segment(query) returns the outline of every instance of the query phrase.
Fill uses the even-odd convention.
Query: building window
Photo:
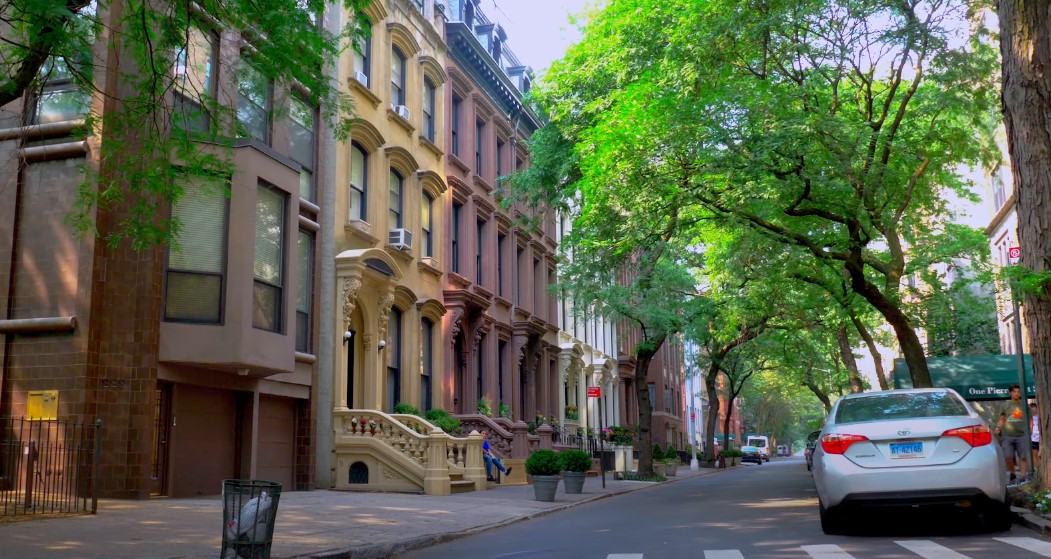
[[[486,222],[482,220],[476,220],[476,227],[476,283],[482,285],[483,275],[482,260],[484,236],[485,226]]]
[[[514,296],[514,304],[521,306],[522,284],[523,263],[524,249],[521,247],[517,247],[517,254],[516,252],[518,266],[517,267],[517,273],[515,273]]]
[[[476,394],[479,399],[485,396],[483,378],[484,380],[486,335],[482,334],[477,345],[476,366]]]
[[[496,145],[496,164],[497,178],[498,180],[503,176],[504,172],[503,163],[505,148],[505,144],[502,140],[498,139]]]
[[[434,363],[434,324],[429,318],[423,318],[421,330],[421,352],[422,356],[421,379],[421,411],[425,412],[433,407],[432,400],[432,386],[431,382]]]
[[[51,57],[41,69],[41,78],[44,82],[43,87],[37,98],[35,109],[34,122],[40,124],[72,120],[85,116],[90,111],[89,102],[90,97],[76,85],[73,79],[73,75],[64,59]]]
[[[394,106],[405,105],[405,96],[404,92],[405,80],[405,62],[406,58],[398,47],[392,47],[391,65],[391,104]]]
[[[504,296],[504,280],[503,265],[505,256],[506,242],[507,236],[499,233],[497,247],[498,251],[497,258],[497,295]]]
[[[238,101],[237,112],[238,120],[247,135],[267,145],[270,145],[270,120],[272,97],[272,81],[253,65],[243,60],[238,77]]]
[[[224,186],[219,180],[202,177],[187,178],[183,183],[183,194],[172,207],[172,217],[180,223],[176,239],[168,254],[166,278],[165,307],[165,320],[218,324],[222,320],[228,204]]]
[[[315,109],[296,97],[291,97],[290,146],[290,156],[303,167],[300,172],[300,197],[310,201],[315,201],[313,173],[315,166],[315,121]]]
[[[400,395],[401,381],[400,374],[401,370],[402,320],[402,311],[396,307],[391,309],[388,324],[388,335],[387,346],[383,349],[387,354],[387,411],[393,411],[395,405],[400,402]]]
[[[422,14],[424,11],[424,0],[414,0],[414,4],[417,10]]]
[[[433,238],[432,234],[433,220],[433,208],[434,200],[428,192],[423,192],[421,198],[421,252],[424,257],[433,257]]]
[[[450,120],[451,146],[452,155],[460,156],[460,129],[461,117],[462,99],[454,95],[452,102],[452,112]]]
[[[351,150],[351,173],[349,199],[349,219],[367,221],[367,163],[368,157],[364,149],[358,143],[352,143]]]
[[[303,353],[311,353],[312,349],[311,338],[311,318],[313,287],[314,237],[313,233],[303,230],[299,230],[297,246],[298,256],[298,268],[296,304],[296,351]]]
[[[403,180],[400,174],[396,171],[392,169],[389,173],[389,229],[402,228],[403,201]]]
[[[509,399],[504,391],[505,365],[507,350],[507,341],[503,340],[499,340],[498,345],[498,372],[498,403],[497,409],[498,411],[501,405],[509,404]]]
[[[476,121],[475,150],[475,167],[474,171],[478,176],[483,174],[482,160],[483,148],[483,139],[485,123],[479,120],[480,121]]]
[[[672,392],[670,388],[665,388],[664,393],[664,412],[670,412],[671,408],[671,402]]]
[[[993,175],[992,182],[994,197],[994,211],[997,211],[1006,203],[1007,195],[1002,175],[1001,176],[1002,169],[997,169]]]
[[[215,81],[215,35],[190,25],[187,45],[176,53],[174,66],[173,119],[175,126],[187,132],[204,133],[208,131],[210,126],[210,115],[207,108],[202,105],[202,100],[214,95]]]
[[[254,288],[253,327],[274,332],[282,332],[282,298],[284,271],[284,244],[286,221],[287,198],[284,193],[268,185],[261,184],[258,189],[255,231]]]
[[[435,106],[435,87],[429,78],[425,78],[424,83],[422,107],[423,117],[423,131],[426,139],[433,143],[435,140],[435,126],[434,122]]]
[[[462,204],[454,203],[452,216],[453,220],[451,235],[451,263],[452,271],[456,273],[461,273],[460,256],[460,235],[462,211]]]
[[[354,78],[367,87],[369,84],[371,72],[371,44],[372,40],[371,23],[367,23],[364,29],[364,33],[360,52],[355,51],[354,56]]]

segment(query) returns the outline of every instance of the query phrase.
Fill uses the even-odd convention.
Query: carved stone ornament
[[[451,334],[449,338],[452,344],[455,344],[456,338],[462,327],[462,322],[464,311],[462,308],[454,308],[452,311],[452,319],[450,329]]]
[[[372,345],[372,340],[373,338],[371,334],[364,334],[362,338],[363,342],[363,347],[367,350],[371,349]]]
[[[344,292],[343,311],[344,328],[348,330],[351,323],[351,318],[356,306],[356,300],[358,292],[362,285],[360,279],[348,277],[344,278],[343,287]]]
[[[383,466],[382,471],[382,475],[385,480],[398,480],[402,479],[399,474]]]
[[[389,318],[394,300],[394,294],[389,292],[384,294],[380,300],[379,307],[379,333],[382,339],[386,339]]]

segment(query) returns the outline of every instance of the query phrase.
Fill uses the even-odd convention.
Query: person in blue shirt
[[[509,476],[511,472],[512,468],[505,468],[499,458],[492,453],[488,440],[489,435],[488,431],[483,431],[483,458],[485,462],[486,473],[488,481],[496,481],[492,474],[492,467],[494,463],[498,470],[502,472],[505,476]]]

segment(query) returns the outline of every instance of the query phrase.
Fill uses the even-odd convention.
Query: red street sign
[[[690,418],[691,420],[695,420],[696,419],[696,415],[695,412],[691,412],[690,414]]]
[[[601,397],[601,392],[599,386],[588,386],[587,389],[587,397],[592,398],[597,398]]]
[[[1017,264],[1020,258],[1020,247],[1016,246],[1008,247],[1008,254],[1009,260],[1011,264]]]

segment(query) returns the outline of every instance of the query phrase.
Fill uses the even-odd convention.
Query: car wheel
[[[839,535],[843,533],[844,529],[843,514],[842,510],[831,510],[827,509],[819,501],[819,513],[822,531],[827,535]]]
[[[812,469],[811,463],[809,462],[807,462],[807,471],[811,471]]]
[[[997,502],[993,502],[988,505],[983,512],[983,522],[986,529],[991,532],[1001,532],[1010,530],[1014,519],[1014,514],[1008,505]]]

